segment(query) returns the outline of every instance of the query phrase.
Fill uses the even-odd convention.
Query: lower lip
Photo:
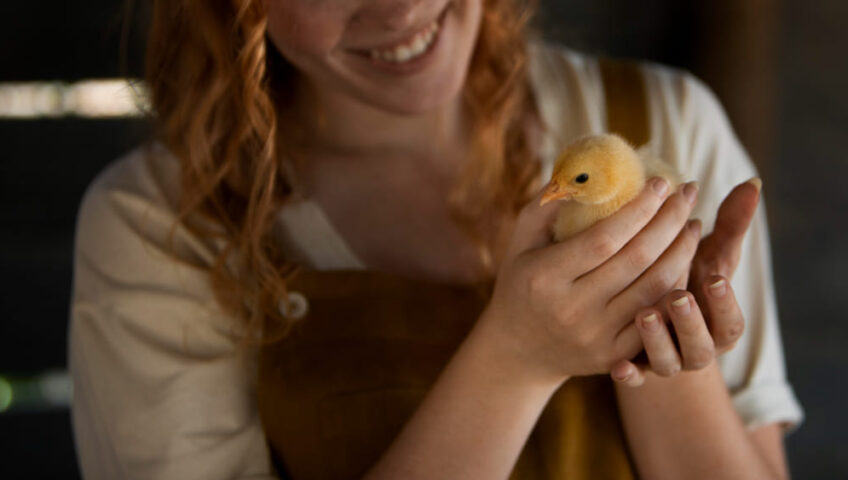
[[[401,63],[390,62],[377,58],[373,58],[368,54],[356,52],[352,54],[359,60],[366,61],[371,67],[376,67],[382,71],[398,75],[410,75],[421,71],[428,67],[435,57],[446,29],[447,18],[450,8],[448,6],[442,13],[438,19],[439,27],[431,43],[423,53],[412,59]]]

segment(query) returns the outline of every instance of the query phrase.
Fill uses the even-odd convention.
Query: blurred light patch
[[[111,79],[94,79],[71,83],[55,82],[36,82],[0,83],[0,119],[24,119],[53,118],[71,116],[90,118],[127,118],[143,116],[148,109],[147,90],[141,80]]]
[[[24,377],[0,376],[0,413],[7,412],[28,412],[50,410],[61,408],[67,408],[70,404],[72,396],[72,383],[67,371],[49,371],[40,374]]]
[[[13,402],[14,397],[14,393],[13,388],[9,381],[2,377],[0,377],[0,413],[1,413],[9,409],[9,408]]]

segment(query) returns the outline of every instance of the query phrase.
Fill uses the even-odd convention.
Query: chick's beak
[[[574,193],[567,188],[561,188],[559,184],[553,179],[548,185],[543,193],[540,203],[540,207],[554,200],[570,200]]]

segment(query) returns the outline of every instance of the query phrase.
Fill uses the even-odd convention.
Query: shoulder
[[[569,87],[578,89],[570,93],[582,96],[587,103],[587,108],[599,108],[604,106],[604,88],[602,76],[600,72],[600,63],[604,60],[632,65],[640,71],[646,83],[647,92],[651,98],[651,108],[658,107],[668,112],[672,109],[688,114],[686,119],[693,120],[693,114],[725,118],[723,110],[715,95],[705,83],[690,72],[683,69],[648,61],[627,59],[612,59],[574,50],[559,44],[542,41],[530,41],[528,45],[528,62],[531,81],[553,87]]]
[[[138,147],[112,162],[93,179],[86,189],[81,202],[78,219],[78,223],[91,227],[97,226],[114,216],[124,218],[133,217],[136,211],[156,208],[173,213],[176,209],[179,192],[179,164],[163,147],[153,144]]]
[[[177,223],[177,205],[179,194],[179,162],[161,146],[152,145],[138,148],[108,165],[88,186],[78,210],[74,243],[72,303],[75,311],[94,308],[112,312],[121,311],[121,315],[97,315],[98,320],[111,324],[140,322],[150,325],[150,317],[134,313],[151,310],[155,304],[151,299],[163,300],[155,305],[169,305],[196,317],[201,313],[221,328],[231,330],[236,323],[218,312],[210,283],[209,268],[215,263],[220,246],[215,240],[201,237]],[[85,315],[75,315],[78,330]]]
[[[179,193],[180,170],[179,161],[165,148],[157,143],[149,143],[138,147],[113,161],[96,176],[89,185],[83,198],[83,205],[87,205],[94,200],[120,192],[170,209],[175,209]]]
[[[78,210],[75,243],[75,252],[118,274],[117,269],[132,270],[150,266],[151,255],[165,255],[172,246],[177,256],[198,266],[208,265],[212,261],[213,247],[176,225],[180,188],[180,162],[161,145],[153,143],[139,147],[112,162],[91,181],[84,194]]]
[[[737,141],[724,110],[716,96],[702,80],[686,70],[652,62],[627,59],[610,59],[573,50],[565,46],[543,41],[531,41],[528,45],[529,75],[537,93],[546,99],[540,103],[543,110],[561,109],[560,115],[585,117],[582,127],[585,131],[573,132],[577,134],[595,133],[606,129],[604,112],[606,104],[605,87],[600,64],[604,59],[615,63],[630,64],[638,70],[644,80],[650,118],[651,143],[657,147],[667,148],[668,143],[699,140],[705,138],[703,134],[728,136],[728,140]],[[574,123],[574,118],[562,119],[564,123]]]
[[[547,98],[552,103],[577,105],[579,107],[570,110],[571,115],[587,115],[604,110],[606,100],[604,96],[604,85],[600,64],[602,60],[629,64],[638,69],[644,79],[651,115],[651,129],[653,142],[660,142],[676,135],[691,135],[694,129],[710,129],[714,132],[723,129],[732,135],[728,119],[717,97],[705,83],[690,72],[682,69],[647,61],[624,59],[610,59],[573,50],[558,44],[541,41],[530,41],[528,45],[528,62],[530,79],[538,94]],[[605,129],[603,115],[593,115],[597,118],[587,126],[590,130]]]

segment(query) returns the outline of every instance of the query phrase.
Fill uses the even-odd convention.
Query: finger
[[[697,192],[697,186],[693,181],[681,186],[676,193],[669,198],[660,210],[645,228],[641,231],[617,254],[590,274],[600,276],[604,281],[598,283],[604,285],[608,293],[616,293],[622,290],[647,269],[657,260],[675,239],[684,225],[695,203]],[[644,305],[654,304],[649,302]]]
[[[656,305],[670,291],[683,273],[687,271],[696,249],[700,233],[701,223],[697,220],[690,220],[680,232],[675,240],[653,265],[628,287],[613,297],[609,304],[619,311],[634,311],[642,305]]]
[[[715,350],[712,338],[700,310],[691,293],[677,289],[666,297],[666,307],[672,322],[680,348],[683,370],[699,370],[710,364],[715,356]]]
[[[673,288],[678,289],[686,289],[688,282],[691,270],[691,263],[688,269],[679,277],[675,283]]]
[[[537,195],[524,206],[517,217],[512,240],[507,251],[507,257],[513,257],[523,252],[541,247],[551,243],[551,228],[559,208],[558,202],[552,202],[540,207],[540,201],[545,189],[541,189]]]
[[[736,186],[721,204],[717,214],[714,231],[702,241],[693,264],[693,269],[690,284],[690,290],[700,293],[700,286],[706,276],[710,275],[722,275],[729,278],[734,273],[741,255],[742,243],[755,213],[760,191],[761,183],[758,178],[754,178],[744,183]]]
[[[717,353],[723,353],[731,349],[739,339],[744,331],[745,325],[744,317],[729,283],[723,276],[710,276],[703,286],[703,296],[707,299],[706,308],[709,313],[709,327]]]
[[[678,289],[685,290],[689,284],[690,280],[692,277],[693,266],[691,262],[687,268],[678,279],[674,286],[674,289]],[[702,227],[699,220],[695,219],[699,222],[698,229],[699,231],[698,236],[699,240],[700,238]],[[698,254],[698,249],[701,243],[699,242],[696,248],[695,259]],[[696,300],[701,301],[697,298],[700,293],[699,291],[697,296],[696,294]]]
[[[639,331],[634,321],[630,321],[617,333],[614,339],[614,358],[633,359],[643,351],[643,342]]]
[[[737,185],[724,200],[718,210],[713,234],[720,238],[722,243],[741,243],[753,217],[758,203],[762,183],[760,179],[755,177],[742,184]]]
[[[641,193],[615,213],[599,221],[583,232],[560,244],[552,246],[554,258],[560,264],[571,264],[577,272],[587,272],[602,264],[617,252],[653,218],[662,205],[670,190],[668,182],[660,177],[656,177],[649,180]]]
[[[610,373],[611,377],[615,382],[631,387],[637,387],[643,385],[645,378],[645,370],[634,363],[627,360],[621,360],[613,366]]]
[[[682,364],[675,344],[659,310],[655,309],[645,309],[637,315],[637,324],[649,362],[650,368],[658,375],[664,377],[670,377],[680,372]]]

